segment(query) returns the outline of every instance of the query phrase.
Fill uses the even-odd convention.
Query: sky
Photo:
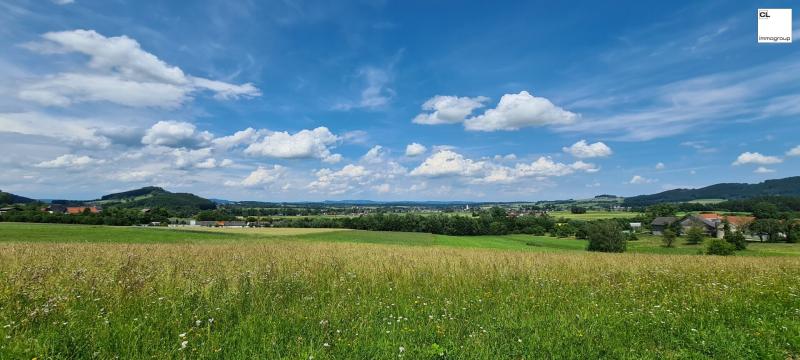
[[[35,198],[95,199],[104,194],[151,185],[227,200],[304,201],[348,199],[518,201],[588,198],[600,194],[627,196],[726,182],[750,182],[800,175],[800,52],[797,44],[756,44],[757,10],[764,2],[730,1],[601,2],[503,1],[244,1],[0,0],[0,190]],[[795,1],[769,1],[769,8],[790,8]],[[795,8],[793,38],[800,26]]]

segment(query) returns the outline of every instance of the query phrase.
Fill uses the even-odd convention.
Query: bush
[[[710,255],[720,255],[724,256],[731,255],[735,252],[736,248],[734,245],[722,239],[712,238],[706,242],[705,254]]]
[[[745,237],[742,233],[738,231],[734,232],[730,231],[726,232],[723,239],[734,246],[736,250],[742,250],[746,249],[747,245]]]
[[[669,248],[674,247],[674,243],[675,241],[676,235],[674,231],[670,229],[667,229],[663,231],[662,236],[662,240],[663,246]]]
[[[589,242],[587,250],[591,251],[608,252],[624,252],[626,249],[626,245],[627,241],[618,224],[613,221],[598,221],[588,226],[588,238]]]
[[[694,245],[699,244],[703,242],[704,234],[702,229],[696,226],[693,226],[688,230],[687,235],[687,244],[691,244]]]

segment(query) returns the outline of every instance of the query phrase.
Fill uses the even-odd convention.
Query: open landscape
[[[0,0],[0,360],[157,359],[411,359],[415,360],[496,359],[800,359],[800,57],[796,1],[617,1],[512,1],[262,0],[256,1]]]

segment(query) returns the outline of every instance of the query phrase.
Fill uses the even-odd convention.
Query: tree
[[[676,210],[675,206],[671,204],[665,204],[661,203],[663,204],[658,204],[650,206],[646,209],[646,213],[649,218],[663,217],[675,215]]]
[[[587,210],[586,209],[586,208],[578,206],[572,206],[570,210],[572,214],[585,214]]]
[[[704,236],[703,230],[699,227],[695,226],[693,226],[688,230],[687,235],[687,244],[691,244],[694,245],[702,243]]]
[[[766,235],[766,242],[777,242],[779,237],[779,233],[783,232],[783,226],[779,220],[773,219],[758,219],[750,225],[750,230],[754,233],[758,235],[760,240],[764,242],[764,235]]]
[[[624,252],[626,249],[626,243],[627,241],[617,223],[612,221],[598,221],[589,226],[588,233],[588,238],[589,242],[587,250],[591,251],[608,252]]]
[[[778,207],[774,204],[766,201],[762,201],[757,203],[753,207],[753,214],[756,218],[761,219],[773,219],[778,217],[779,211]]]
[[[727,231],[724,236],[723,239],[734,246],[736,250],[742,250],[746,249],[747,245],[746,240],[744,235],[739,231],[731,232],[733,231]]]
[[[676,236],[675,232],[671,229],[667,228],[669,229],[665,229],[662,233],[662,240],[663,246],[669,248],[674,247],[674,244]]]
[[[706,243],[705,254],[710,255],[721,255],[725,256],[733,254],[736,248],[734,245],[722,239],[712,238]]]

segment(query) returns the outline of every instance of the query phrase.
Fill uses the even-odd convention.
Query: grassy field
[[[562,218],[581,220],[596,220],[601,219],[624,218],[633,218],[642,214],[634,212],[606,211],[588,211],[582,214],[574,214],[569,211],[554,211],[547,213],[556,218]]]
[[[584,241],[519,235],[469,238],[419,234],[303,229],[241,229],[233,232],[22,224],[0,224],[0,359],[33,358],[289,358],[293,359],[390,358],[428,359],[565,358],[758,358],[791,359],[800,355],[800,257],[790,256],[761,257],[755,256],[718,257],[674,254],[696,252],[696,247],[681,244],[677,249],[658,248],[656,237],[629,243],[631,254],[597,254],[584,252]],[[745,255],[799,255],[795,245],[754,243]]]

